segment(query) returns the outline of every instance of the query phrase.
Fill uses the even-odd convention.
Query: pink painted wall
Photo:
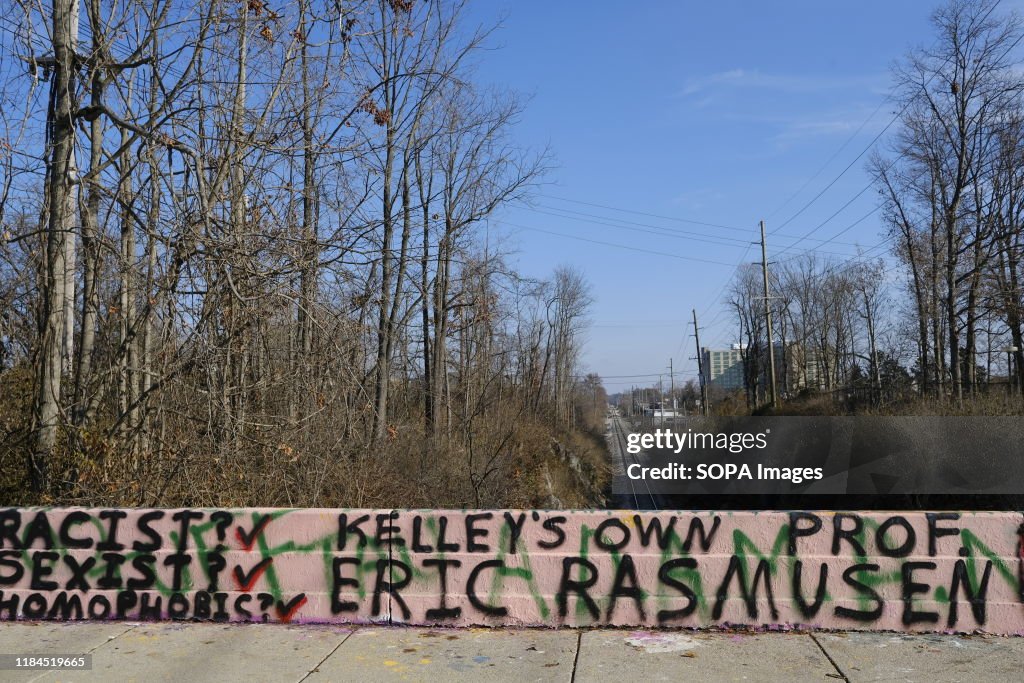
[[[0,509],[0,619],[148,619],[193,618],[238,621],[346,622],[389,621],[421,624],[687,626],[738,624],[772,627],[954,631],[1024,634],[1022,515],[1018,513],[862,513],[632,512],[277,509],[193,510],[106,509]]]

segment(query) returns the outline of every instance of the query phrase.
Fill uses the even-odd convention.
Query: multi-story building
[[[711,387],[717,387],[727,391],[740,390],[744,388],[743,355],[747,345],[733,344],[730,349],[720,350],[706,348],[702,349],[702,364],[705,385]]]
[[[774,344],[776,376],[780,391],[787,393],[794,393],[807,387],[819,388],[818,365],[813,352],[808,353],[797,343],[787,343],[784,349],[781,344]],[[728,349],[715,349],[703,348],[702,359],[705,385],[727,391],[743,390],[745,386],[744,366],[743,361],[747,346],[742,344],[734,344]],[[764,353],[760,365],[761,375],[758,383],[763,387],[767,385],[768,363]]]

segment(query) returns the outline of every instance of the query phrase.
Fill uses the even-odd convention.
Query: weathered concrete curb
[[[698,627],[745,624],[758,627],[973,632],[1024,634],[1022,517],[1021,513],[633,512],[621,511],[245,509],[205,510],[35,508],[0,510],[0,619],[191,619],[332,623],[404,623],[421,625],[630,626]]]

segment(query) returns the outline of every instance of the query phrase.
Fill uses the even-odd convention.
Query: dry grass
[[[172,507],[436,507],[531,508],[596,507],[603,505],[602,491],[610,480],[602,438],[579,430],[556,429],[543,419],[506,409],[474,418],[471,429],[428,439],[422,426],[407,422],[390,431],[388,439],[374,447],[338,436],[338,418],[325,411],[322,419],[298,426],[283,426],[248,436],[234,446],[211,451],[211,439],[196,433],[192,422],[183,417],[172,421],[161,443],[148,453],[131,455],[98,421],[92,432],[64,433],[51,470],[60,488],[45,497],[31,492],[27,476],[31,378],[11,373],[0,375],[0,437],[0,505],[58,504],[63,505]]]
[[[838,400],[832,393],[806,393],[800,396],[783,402],[775,409],[765,407],[754,413],[760,415],[801,416],[835,416],[848,415],[909,416],[1015,416],[1024,415],[1024,398],[1009,395],[997,389],[989,393],[980,393],[973,397],[965,396],[961,403],[952,398],[921,397],[913,394],[889,398],[876,403],[869,400],[842,397]],[[739,414],[734,412],[718,414]]]

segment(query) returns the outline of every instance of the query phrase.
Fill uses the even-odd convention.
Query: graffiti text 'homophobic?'
[[[652,513],[496,510],[462,511],[331,510],[102,510],[37,508],[0,510],[0,618],[258,621],[334,623],[397,622],[417,624],[698,626],[737,625],[1023,633],[1021,518],[1020,513]]]

